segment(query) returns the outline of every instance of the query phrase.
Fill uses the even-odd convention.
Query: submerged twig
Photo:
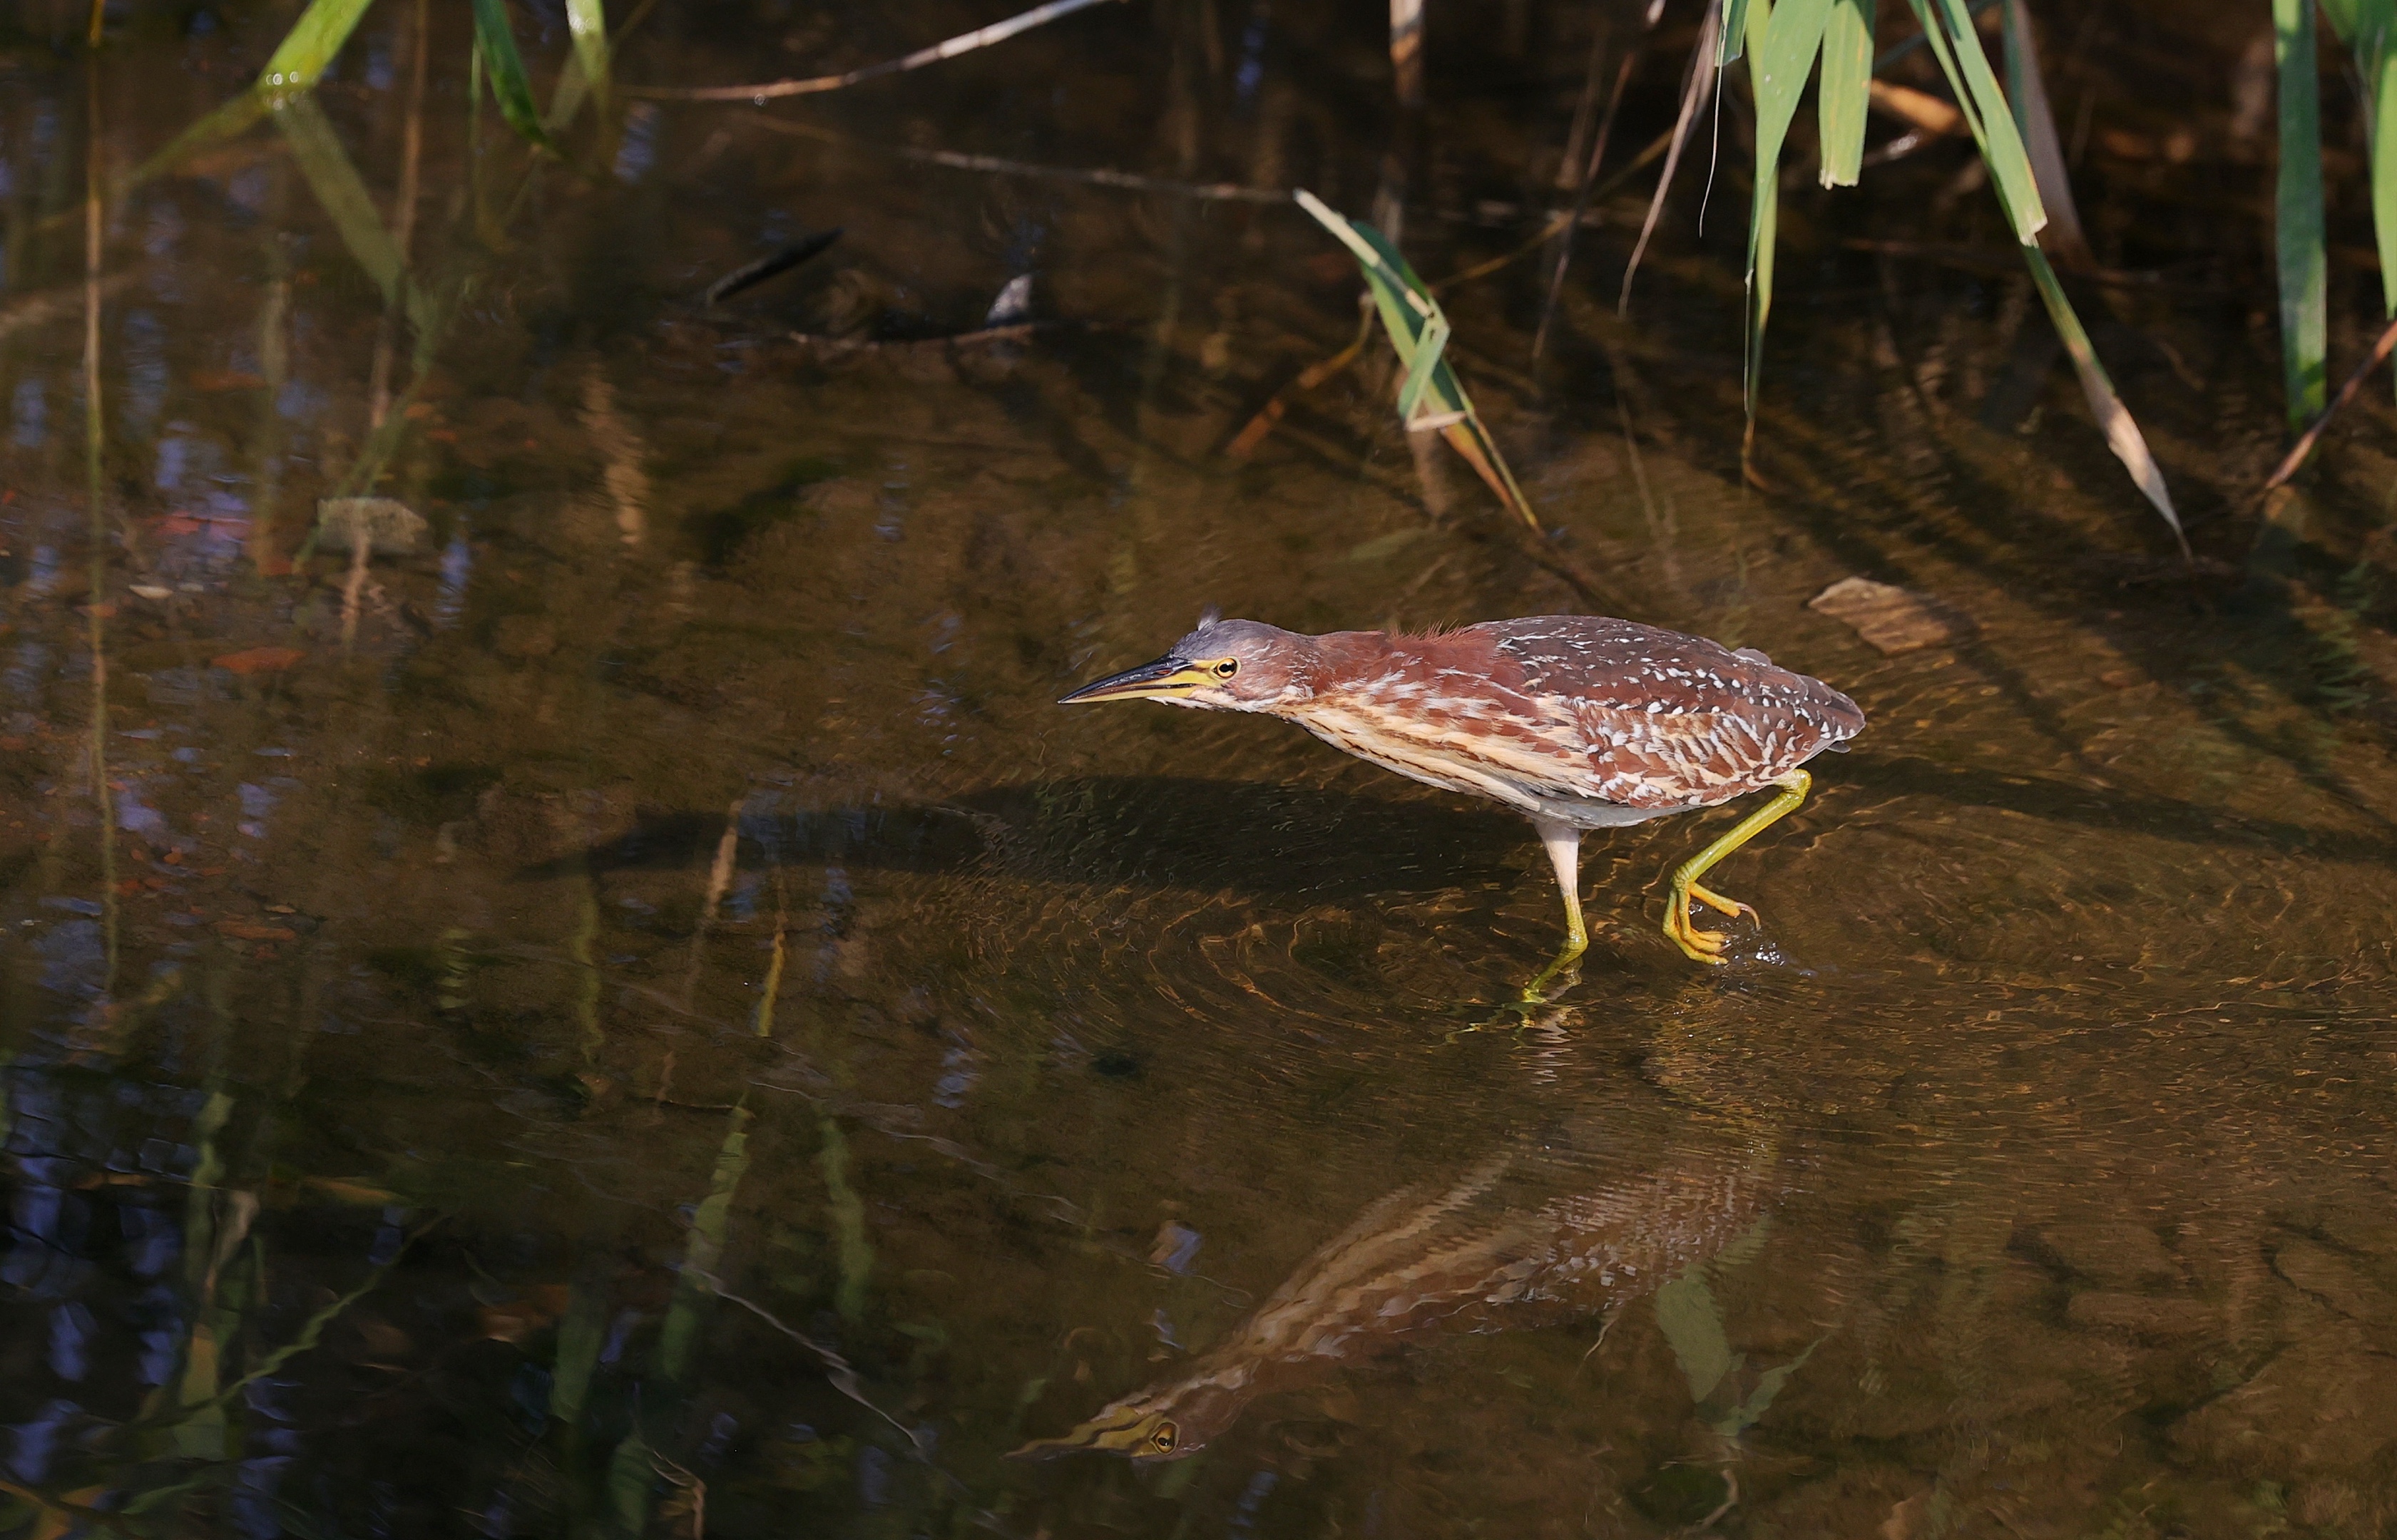
[[[861,354],[893,354],[902,356],[932,353],[1027,340],[1043,327],[1041,323],[1024,323],[931,338],[877,339],[836,338],[806,333],[791,333],[788,340],[800,346],[815,362],[828,362]]]
[[[2300,469],[2315,448],[2330,418],[2353,398],[2370,374],[2397,349],[2397,321],[2393,321],[2382,332],[2374,348],[2276,468],[2258,493],[2260,498],[2283,485]]]
[[[1309,366],[1274,394],[1232,440],[1224,451],[1228,458],[1243,460],[1254,452],[1284,415],[1290,398],[1313,391],[1355,363],[1361,353],[1371,331],[1371,315],[1360,316],[1359,331],[1352,342],[1338,352]]]
[[[704,293],[703,302],[711,306],[806,262],[833,246],[844,234],[841,226],[811,235],[738,269],[716,280]]]
[[[1063,180],[1136,191],[1165,192],[1208,200],[1279,204],[1289,202],[1293,194],[1290,189],[1257,189],[1228,183],[1199,184],[1148,177],[1105,168],[1064,167],[995,157],[877,143],[810,125],[760,115],[755,121],[758,126],[783,134],[877,152],[901,158],[963,170]]]
[[[1046,4],[1006,20],[951,38],[902,58],[832,75],[788,79],[755,85],[711,87],[625,87],[625,95],[668,100],[714,101],[763,100],[834,90],[919,68],[990,46],[1095,4],[1103,0],[1051,0]]]
[[[1462,270],[1429,285],[1433,294],[1443,294],[1459,285],[1482,278],[1542,249],[1567,223],[1594,224],[1597,218],[1585,207],[1578,214],[1572,208],[1554,210],[1534,236],[1508,252]],[[1673,135],[1669,129],[1650,142],[1635,158],[1592,191],[1588,201],[1593,203],[1623,185],[1666,152]]]
[[[679,1270],[704,1282],[716,1297],[745,1309],[817,1358],[835,1388],[897,1431],[927,1464],[931,1463],[931,1452],[921,1437],[865,1395],[856,1371],[839,1352],[825,1343],[797,1331],[760,1306],[726,1289],[720,1277],[693,1264],[685,1263]]]

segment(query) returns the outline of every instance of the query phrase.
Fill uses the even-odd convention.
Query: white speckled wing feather
[[[1496,654],[1516,665],[1516,676],[1493,679],[1545,731],[1574,737],[1586,769],[1572,780],[1574,793],[1617,805],[1660,809],[1713,805],[1769,783],[1863,728],[1863,714],[1847,697],[1816,680],[1773,665],[1762,654],[1627,621],[1600,617],[1545,617],[1469,627],[1491,637]]]

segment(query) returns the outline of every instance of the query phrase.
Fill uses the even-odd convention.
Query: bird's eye
[[[1159,1424],[1152,1433],[1149,1441],[1152,1448],[1158,1454],[1171,1454],[1176,1449],[1178,1442],[1178,1433],[1175,1425],[1171,1422],[1164,1422]]]
[[[1233,658],[1225,658],[1213,665],[1212,671],[1218,679],[1228,679],[1238,672],[1239,665],[1238,660]]]

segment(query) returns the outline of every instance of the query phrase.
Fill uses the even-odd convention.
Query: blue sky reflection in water
[[[1588,7],[1430,7],[1425,117],[1397,121],[1379,15],[1198,3],[1098,7],[935,69],[763,109],[625,100],[536,164],[490,110],[468,124],[466,14],[433,6],[422,97],[413,7],[383,0],[315,96],[422,306],[360,265],[371,231],[313,141],[263,124],[132,186],[100,220],[99,505],[85,474],[83,177],[123,177],[253,75],[290,17],[274,7],[117,14],[87,73],[80,7],[29,9],[0,45],[0,1010],[7,1228],[0,1232],[0,1534],[2377,1534],[2397,1515],[2390,909],[2397,899],[2389,405],[2367,391],[2299,493],[2259,519],[2248,496],[2283,447],[2262,246],[2220,203],[2270,175],[2231,117],[2249,20],[2099,6],[2051,83],[2108,286],[2083,311],[2169,475],[2203,561],[2192,582],[2105,450],[1959,144],[1921,148],[1838,195],[1790,187],[1754,488],[1739,473],[1741,228],[1676,195],[1626,317],[1614,305],[1648,183],[1595,198],[1541,362],[1528,362],[1547,274],[1538,255],[1443,292],[1457,366],[1559,547],[1526,546],[1463,466],[1410,453],[1375,356],[1302,394],[1246,461],[1222,451],[1274,392],[1355,335],[1355,267],[1294,209],[937,164],[931,153],[1315,192],[1354,215],[1402,207],[1407,256],[1435,280],[1530,240],[1591,71]],[[1210,604],[1308,631],[1601,608],[1759,648],[1855,696],[1873,724],[1801,811],[1734,860],[1762,923],[1702,972],[1655,935],[1664,873],[1733,816],[1662,820],[1584,845],[1593,944],[1575,988],[1533,1011],[1509,1005],[1557,942],[1554,887],[1522,821],[1384,776],[1274,724],[1165,710],[1058,711],[1065,687],[1157,653]],[[854,68],[994,20],[968,7],[657,7],[623,45],[618,86]],[[1974,624],[1947,644],[1884,655],[1806,601],[1854,575],[1932,594]],[[1691,18],[1673,8],[1625,95],[1613,166],[1669,126]],[[2334,357],[2379,324],[2372,275],[2333,269]],[[834,226],[828,251],[711,308],[716,279]],[[517,35],[546,102],[567,30],[524,9]],[[374,526],[317,523],[319,499],[364,492],[422,516]],[[1028,268],[1031,331],[963,341]],[[2162,113],[2194,114],[2190,158],[2157,150]]]

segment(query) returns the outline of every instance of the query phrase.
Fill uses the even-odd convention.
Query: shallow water
[[[1546,280],[1531,259],[1449,294],[1466,378],[1587,591],[1543,564],[1455,460],[1419,471],[1369,368],[1307,394],[1246,465],[1221,449],[1277,387],[1350,336],[1354,270],[1292,209],[928,163],[931,150],[1318,192],[1362,217],[1394,134],[1378,20],[1213,4],[1104,7],[932,72],[769,109],[636,104],[534,167],[492,112],[469,137],[464,21],[442,10],[412,110],[412,10],[385,0],[320,88],[324,134],[287,119],[207,147],[112,202],[99,229],[99,497],[86,476],[84,178],[122,178],[254,73],[288,19],[261,7],[123,16],[87,72],[78,7],[25,15],[3,61],[7,291],[0,299],[0,776],[7,1160],[0,1418],[9,1532],[345,1534],[2377,1534],[2397,1513],[2391,692],[2389,409],[2367,392],[2297,497],[2259,524],[2249,495],[2282,446],[2265,281],[2197,187],[2266,185],[2217,139],[2177,170],[2115,153],[2244,43],[2100,9],[2096,134],[2076,172],[2101,260],[2149,275],[2083,305],[2191,520],[2197,582],[2108,458],[2006,256],[1952,145],[1880,168],[1843,204],[1792,187],[1755,489],[1739,477],[1739,179],[1674,202],[1627,318],[1613,304],[1647,184],[1600,201],[1544,360],[1528,362]],[[1387,777],[1269,720],[1051,702],[1080,680],[1152,657],[1208,604],[1309,631],[1605,608],[1765,650],[1853,695],[1872,723],[1805,805],[1717,873],[1762,916],[1707,971],[1659,936],[1665,872],[1734,817],[1728,809],[1591,837],[1583,860],[1594,943],[1571,988],[1518,1008],[1561,928],[1547,862],[1520,819]],[[1431,95],[1404,198],[1409,255],[1437,277],[1522,243],[1585,76],[1583,13],[1521,3],[1478,29],[1433,4]],[[993,19],[946,5],[792,10],[766,5],[649,16],[623,46],[620,79],[710,84],[871,62]],[[390,222],[413,110],[423,139],[409,267],[436,339],[423,352],[333,214],[343,164]],[[1884,657],[1805,601],[1855,574],[1934,593],[1978,624],[1958,644]],[[363,456],[425,525],[360,568],[315,528],[317,498],[361,490]],[[1145,1391],[1183,1458],[1005,1457]],[[698,296],[740,264],[837,224],[830,253],[715,308]],[[1627,144],[1667,123],[1684,39],[1667,39],[1625,108]],[[1033,333],[960,344],[1010,280],[1031,273]],[[519,32],[546,100],[564,21],[526,11]],[[2377,325],[2377,288],[2343,272],[2334,313]],[[1851,234],[1916,241],[1951,259],[1843,247]]]

